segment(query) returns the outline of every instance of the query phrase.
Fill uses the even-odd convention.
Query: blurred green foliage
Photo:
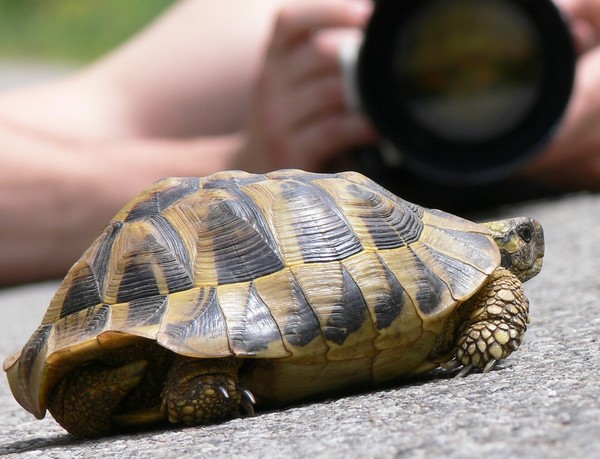
[[[167,7],[175,0],[0,0],[0,59],[39,59],[78,63],[87,62],[103,54],[125,40],[143,27]]]

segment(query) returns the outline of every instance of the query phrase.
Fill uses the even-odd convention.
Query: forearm
[[[0,95],[0,286],[61,275],[121,206],[150,183],[163,176],[204,176],[219,170],[238,169],[261,173],[281,166],[317,170],[330,159],[355,146],[375,141],[375,132],[360,115],[346,113],[337,66],[341,28],[354,33],[367,21],[370,6],[342,0],[323,2],[293,0],[264,0],[253,2],[234,0],[195,0],[184,2],[143,34],[102,61],[74,75],[49,84]],[[264,49],[278,5],[290,4],[279,12],[271,41]],[[207,35],[199,25],[199,19],[217,29]],[[221,16],[219,25],[207,19]],[[251,91],[253,95],[251,107],[246,107]]]
[[[235,135],[185,140],[134,140],[77,144],[39,135],[0,124],[0,219],[0,286],[61,276],[76,259],[113,215],[132,197],[155,180],[165,176],[186,175],[204,175],[230,167],[239,149],[241,136]]]

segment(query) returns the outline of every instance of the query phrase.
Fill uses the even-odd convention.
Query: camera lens
[[[564,111],[570,96],[574,75],[575,55],[569,31],[559,12],[550,0],[403,0],[379,0],[376,4],[372,19],[367,29],[357,64],[359,96],[364,109],[380,130],[400,151],[407,166],[427,176],[447,181],[485,181],[500,177],[530,159],[548,139]]]
[[[529,18],[525,16],[510,3],[481,0],[474,4],[468,0],[437,0],[416,12],[411,22],[399,31],[396,41],[393,68],[398,86],[397,91],[404,99],[413,117],[436,134],[456,141],[482,141],[506,132],[522,120],[540,93],[542,73],[541,38]]]

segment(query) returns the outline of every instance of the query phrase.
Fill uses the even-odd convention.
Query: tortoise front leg
[[[485,372],[490,371],[498,361],[504,359],[520,346],[529,322],[529,303],[523,292],[522,285],[518,278],[505,268],[498,268],[479,292],[464,305],[470,313],[458,338],[455,359],[464,366],[457,376],[465,376],[474,368],[483,368]]]
[[[165,414],[171,423],[184,423],[188,425],[209,424],[239,415],[241,406],[250,416],[254,414],[252,405],[256,402],[251,393],[238,385],[238,373],[241,363],[240,359],[198,359],[180,356],[175,361],[169,373],[163,390],[161,411]]]

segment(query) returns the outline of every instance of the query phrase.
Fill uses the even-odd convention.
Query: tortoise
[[[48,410],[65,429],[76,436],[95,437],[155,423],[206,424],[254,412],[254,407],[276,407],[330,394],[348,392],[444,367],[463,367],[458,374],[464,376],[476,368],[487,371],[519,347],[528,324],[528,304],[521,283],[540,272],[544,250],[543,229],[537,221],[524,217],[477,224],[439,210],[427,209],[401,199],[358,173],[319,174],[295,170],[281,170],[262,175],[229,170],[203,178],[184,177],[162,179],[133,199],[114,218],[67,273],[39,326],[22,350],[4,362],[12,392],[19,403],[39,419]]]

